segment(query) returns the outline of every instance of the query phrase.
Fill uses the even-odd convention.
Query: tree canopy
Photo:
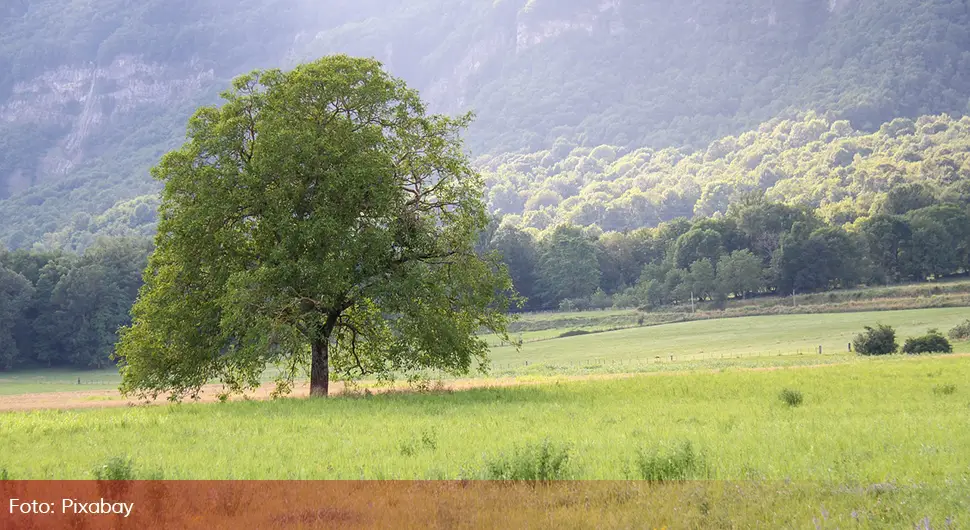
[[[164,183],[158,232],[130,327],[123,329],[117,350],[123,376],[122,391],[155,397],[167,391],[174,400],[197,393],[203,384],[218,378],[230,393],[257,386],[268,363],[280,366],[277,391],[287,392],[301,369],[309,366],[311,395],[326,395],[331,375],[350,379],[367,375],[387,379],[429,367],[458,375],[487,362],[487,343],[475,333],[483,328],[505,335],[508,306],[514,299],[508,274],[494,255],[477,255],[474,243],[488,222],[481,177],[470,168],[458,135],[471,119],[428,114],[417,93],[386,73],[377,61],[336,55],[300,66],[291,71],[260,70],[235,78],[220,107],[202,107],[189,122],[187,144],[163,157],[152,173]]]

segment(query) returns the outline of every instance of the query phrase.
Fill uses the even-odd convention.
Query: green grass
[[[500,370],[540,364],[558,365],[565,368],[582,364],[592,359],[607,362],[647,362],[659,360],[693,360],[786,355],[814,355],[821,344],[823,355],[848,354],[848,345],[864,326],[881,323],[893,326],[897,333],[897,340],[901,346],[905,337],[924,334],[930,327],[945,331],[967,319],[970,314],[969,308],[941,308],[898,311],[797,315],[777,315],[696,321],[626,329],[617,331],[527,343],[517,352],[510,346],[495,347],[492,351],[493,364]],[[956,343],[955,351],[965,353],[970,351],[970,343]]]
[[[946,331],[970,317],[969,308],[940,308],[913,310],[801,315],[778,315],[706,320],[640,327],[573,337],[557,338],[569,330],[603,331],[607,327],[598,317],[632,318],[633,311],[525,314],[521,320],[538,327],[569,322],[570,326],[521,332],[517,335],[525,342],[519,352],[509,346],[500,346],[494,336],[487,337],[493,345],[491,375],[505,377],[566,374],[627,373],[743,367],[780,366],[858,361],[847,352],[848,343],[867,325],[882,323],[895,326],[900,346],[908,336],[922,335],[931,327]],[[63,391],[115,389],[119,382],[118,372],[111,369],[89,372],[46,370],[0,374],[0,395]],[[970,343],[954,343],[956,353],[970,353]],[[819,344],[824,348],[821,358],[816,354]],[[269,370],[264,380],[273,378]]]
[[[970,429],[966,429],[970,402],[970,361],[965,358],[898,358],[822,368],[761,372],[700,373],[591,382],[553,384],[524,388],[474,390],[449,394],[408,394],[322,400],[290,400],[75,411],[42,411],[0,414],[0,466],[20,478],[90,478],[90,470],[113,457],[131,457],[137,469],[165,469],[169,478],[454,478],[474,476],[489,455],[499,455],[522,443],[549,440],[570,445],[579,477],[591,479],[628,478],[636,451],[666,442],[689,441],[706,454],[713,478],[731,480],[757,474],[765,478],[846,482],[925,481],[958,477],[970,472]],[[785,388],[800,389],[805,403],[790,409],[777,396]],[[956,390],[950,393],[933,391],[949,384]]]
[[[405,394],[306,400],[197,404],[77,411],[43,411],[0,414],[0,466],[14,479],[89,479],[117,462],[130,463],[130,476],[175,479],[451,479],[507,476],[568,477],[582,479],[653,479],[701,478],[770,484],[774,481],[808,482],[829,501],[841,491],[855,502],[888,502],[899,508],[878,521],[903,522],[909,527],[925,515],[942,524],[943,517],[970,514],[970,498],[959,494],[970,489],[970,359],[944,356],[911,358],[898,356],[827,367],[761,372],[696,373],[438,394]],[[797,389],[805,398],[799,407],[790,407],[778,398],[783,389]],[[815,499],[798,497],[792,509]],[[848,504],[840,517],[849,518]]]
[[[120,381],[120,376],[116,368],[86,371],[69,369],[37,369],[7,373],[0,372],[0,395],[15,395],[29,393],[58,392],[111,389],[117,388]]]

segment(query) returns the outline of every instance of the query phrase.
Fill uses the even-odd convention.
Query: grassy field
[[[912,310],[800,315],[778,315],[706,320],[630,328],[604,332],[623,319],[632,319],[636,312],[624,311],[528,314],[522,317],[521,324],[536,331],[519,332],[516,336],[525,342],[519,352],[509,346],[502,346],[493,338],[491,375],[501,377],[568,374],[631,373],[697,369],[717,369],[734,366],[748,367],[809,364],[857,361],[856,356],[848,353],[848,342],[867,325],[886,324],[896,327],[898,343],[902,344],[905,337],[925,333],[928,328],[938,328],[944,332],[970,317],[970,308],[940,308]],[[117,387],[120,380],[116,370],[99,371],[41,370],[0,374],[0,395],[112,389]],[[577,330],[597,333],[558,339],[562,333]],[[970,343],[955,343],[957,353],[970,353]],[[821,345],[824,359],[818,359],[817,348]],[[801,358],[775,360],[777,356]]]
[[[86,371],[57,369],[41,369],[15,372],[11,373],[0,373],[0,395],[10,395],[45,392],[60,392],[95,389],[116,388],[120,381],[118,370],[114,368]]]
[[[818,346],[822,346],[823,355],[848,354],[848,344],[866,325],[887,324],[896,328],[898,341],[901,345],[905,337],[923,334],[930,328],[938,328],[944,332],[970,317],[970,308],[941,308],[936,309],[800,315],[777,315],[696,321],[643,327],[550,340],[535,341],[536,334],[522,333],[523,340],[534,340],[524,344],[520,351],[508,346],[494,347],[492,351],[493,366],[499,374],[529,371],[526,362],[531,366],[546,365],[569,371],[592,359],[610,363],[624,361],[631,364],[669,360],[672,355],[675,361],[763,356],[791,355],[817,353]],[[970,344],[955,344],[958,351],[970,352]],[[557,335],[569,329],[592,329],[578,326],[574,328],[559,328]]]
[[[847,353],[847,345],[865,325],[888,324],[896,328],[898,341],[936,327],[944,331],[970,317],[966,307],[882,312],[767,316],[697,321],[601,332],[636,313],[622,312],[526,315],[522,350],[495,345],[491,375],[542,384],[444,393],[405,393],[310,400],[243,401],[228,403],[0,413],[0,479],[89,479],[107,471],[117,479],[555,479],[643,481],[646,489],[598,492],[586,487],[534,502],[531,509],[590,514],[593,509],[622,527],[650,525],[674,528],[776,528],[964,528],[970,521],[970,356],[940,356],[867,358]],[[119,378],[114,370],[83,372],[49,370],[0,375],[0,395],[115,388]],[[604,380],[567,381],[565,376],[604,375]],[[587,499],[585,513],[569,502],[578,494]],[[557,336],[576,329],[595,333],[564,338]],[[970,353],[970,343],[955,343],[956,353]]]
[[[867,359],[844,365],[759,372],[688,373],[517,388],[474,390],[449,394],[404,394],[310,400],[180,405],[80,411],[46,411],[0,414],[0,471],[11,478],[86,479],[105,463],[130,461],[133,478],[202,479],[444,479],[516,477],[544,462],[548,478],[601,479],[707,479],[751,482],[772,490],[777,481],[811,484],[786,502],[793,514],[824,511],[832,524],[911,528],[927,516],[939,528],[947,518],[966,526],[970,519],[970,363],[970,358],[941,357]],[[779,395],[786,389],[802,393],[802,402],[784,401]]]

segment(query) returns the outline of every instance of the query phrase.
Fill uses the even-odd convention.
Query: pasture
[[[522,332],[516,336],[525,342],[518,353],[510,346],[495,346],[492,350],[493,369],[499,375],[512,375],[520,373],[589,371],[586,367],[591,361],[599,361],[593,371],[639,371],[638,367],[666,361],[692,361],[799,355],[817,355],[817,347],[822,346],[823,356],[848,357],[848,344],[866,325],[885,324],[895,327],[900,346],[907,336],[921,335],[931,328],[937,328],[944,332],[970,317],[970,308],[938,308],[912,310],[845,313],[759,316],[692,321],[654,326],[633,327],[615,331],[554,339],[558,335],[571,330],[601,331],[603,325],[588,317],[596,312],[583,313],[589,320],[549,330]],[[530,319],[553,319],[551,313],[523,317],[527,323]],[[956,352],[970,352],[970,344],[956,343]],[[612,318],[616,312],[605,312]]]
[[[848,351],[848,344],[865,325],[886,324],[895,327],[900,346],[906,337],[925,333],[930,328],[937,328],[944,332],[970,317],[970,308],[936,308],[895,311],[758,316],[693,321],[652,326],[636,326],[636,312],[631,310],[525,314],[518,322],[519,329],[529,329],[512,335],[524,342],[519,352],[489,336],[492,345],[490,373],[471,373],[469,378],[550,376],[717,369],[733,367],[756,367],[855,362],[859,359]],[[0,396],[36,393],[114,390],[121,381],[115,369],[97,371],[41,370],[0,373]],[[970,353],[970,343],[954,343],[956,353]],[[595,333],[559,338],[561,334],[576,331]],[[269,370],[263,379],[271,381],[273,372]],[[823,355],[816,355],[821,344]],[[430,372],[429,377],[441,377]]]
[[[896,327],[898,341],[936,327],[944,331],[967,318],[968,309],[948,308],[890,312],[768,316],[696,321],[556,338],[567,331],[604,331],[613,320],[630,318],[623,312],[590,313],[526,315],[522,350],[495,345],[491,376],[453,383],[464,391],[345,395],[323,400],[290,399],[74,410],[42,410],[0,413],[0,477],[16,479],[89,479],[101,476],[141,479],[415,479],[556,479],[641,481],[636,493],[588,492],[587,509],[605,513],[621,527],[650,514],[649,524],[704,527],[905,527],[960,528],[970,519],[970,357],[970,344],[954,343],[957,355],[866,358],[847,353],[847,345],[863,326],[884,323]],[[0,402],[26,392],[101,391],[84,399],[112,401],[107,392],[119,381],[115,372],[42,371],[0,375]],[[548,509],[573,510],[566,503]]]
[[[727,371],[720,373],[686,373],[433,394],[412,393],[305,400],[293,399],[76,411],[39,411],[0,414],[0,473],[15,479],[90,479],[107,466],[123,477],[181,479],[454,479],[520,478],[531,470],[544,470],[539,478],[641,480],[696,479],[745,482],[781,495],[774,484],[811,484],[811,488],[786,493],[774,509],[777,517],[818,517],[821,509],[833,524],[912,525],[928,517],[937,528],[948,519],[965,524],[970,505],[970,377],[970,362],[965,356],[893,357],[836,365],[768,371]],[[802,394],[797,405],[781,397],[785,389]]]

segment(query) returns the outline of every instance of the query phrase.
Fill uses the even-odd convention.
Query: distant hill
[[[504,214],[506,223],[541,230],[563,223],[597,227],[606,231],[621,231],[653,226],[680,217],[719,217],[752,191],[764,191],[767,199],[817,210],[824,220],[835,225],[847,224],[881,209],[889,191],[904,184],[917,184],[926,195],[955,204],[970,205],[970,116],[956,120],[946,115],[894,120],[871,134],[853,129],[848,121],[826,119],[810,113],[800,120],[772,120],[751,131],[719,139],[706,148],[691,152],[670,148],[659,150],[644,148],[632,150],[617,146],[577,147],[562,141],[551,149],[528,154],[506,154],[482,157],[477,161],[486,176],[491,210]]]
[[[936,0],[750,0],[730,3],[700,0],[682,2],[613,0],[237,0],[90,0],[13,0],[0,7],[0,167],[0,240],[15,248],[44,240],[51,244],[87,245],[63,234],[89,230],[91,220],[117,219],[126,202],[157,191],[146,169],[181,140],[186,119],[197,106],[214,102],[233,76],[255,67],[285,67],[334,51],[376,57],[429,98],[435,110],[453,113],[472,109],[479,115],[467,141],[475,156],[534,152],[613,144],[620,154],[634,149],[676,147],[686,153],[778,118],[795,118],[813,110],[829,124],[847,119],[850,129],[871,132],[898,117],[965,113],[970,95],[970,16],[965,2]],[[692,213],[698,202],[685,200],[676,211]],[[135,228],[152,220],[136,216],[126,221]],[[543,186],[537,182],[515,188],[516,193]]]

